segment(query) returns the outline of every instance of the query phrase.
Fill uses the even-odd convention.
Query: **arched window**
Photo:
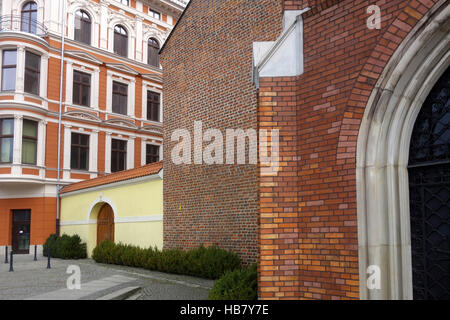
[[[124,57],[128,57],[128,34],[125,28],[120,25],[116,25],[114,29],[114,53],[118,54]]]
[[[21,31],[22,31],[35,34],[37,33],[37,5],[34,1],[30,1],[25,4],[22,9],[21,14]]]
[[[160,47],[158,42],[156,39],[152,38],[151,37],[148,41],[148,64],[159,68],[159,51]]]
[[[90,45],[91,43],[91,19],[89,15],[84,11],[82,10],[78,10],[75,14],[75,26],[74,39],[77,41]]]
[[[417,118],[411,140],[409,164],[411,239],[413,282],[414,300],[450,299],[450,142],[450,67],[434,87],[425,102]]]

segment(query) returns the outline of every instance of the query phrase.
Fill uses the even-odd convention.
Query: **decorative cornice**
[[[72,57],[88,62],[98,65],[104,64],[103,63],[103,61],[90,54],[86,52],[78,51],[65,51],[65,53],[68,57]]]
[[[97,122],[101,122],[102,120],[98,117],[97,116],[87,112],[79,111],[67,111],[69,112],[65,112],[63,115],[64,118],[70,118],[79,119]]]
[[[139,73],[130,67],[124,64],[118,63],[107,63],[106,66],[108,69],[112,69],[118,71],[127,73],[131,74],[135,76],[139,74]]]
[[[136,130],[137,128],[138,130],[138,126],[132,122],[124,119],[110,119],[103,122],[103,123],[107,125],[112,125],[122,127],[131,128]]]

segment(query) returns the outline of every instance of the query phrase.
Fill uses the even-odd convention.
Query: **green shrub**
[[[175,274],[180,274],[212,279],[219,279],[225,272],[239,268],[241,265],[240,259],[235,253],[214,247],[205,248],[204,246],[195,249],[184,251],[179,249],[161,250],[154,248],[149,248],[145,249],[135,246],[120,244],[115,244],[110,241],[104,241],[97,246],[93,252],[93,258],[96,262],[101,263],[122,265]]]
[[[238,269],[225,273],[214,285],[209,294],[208,300],[257,300],[257,265],[254,264],[247,268]]]
[[[83,259],[87,258],[87,247],[86,243],[82,243],[81,238],[77,235],[70,236],[66,235],[59,236],[55,234],[51,234],[46,241],[43,248],[43,252],[44,256],[48,256],[49,249],[51,257],[65,259]]]
[[[93,250],[93,253],[92,258],[97,262],[108,264],[114,264],[111,258],[114,248],[115,244],[111,241],[107,240],[102,242]]]
[[[208,248],[202,246],[195,250],[192,250],[187,253],[188,266],[195,273],[200,273],[202,278],[217,279],[219,278],[228,271],[240,268],[241,264],[239,257],[235,254],[218,248],[213,246]]]

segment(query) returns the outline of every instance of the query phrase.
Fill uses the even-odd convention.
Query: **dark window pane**
[[[23,136],[31,138],[37,138],[37,122],[29,120],[24,120],[23,123]]]
[[[112,139],[111,144],[111,171],[114,172],[125,170],[126,170],[126,153],[127,147],[126,149],[127,142],[122,140]]]
[[[128,35],[126,30],[121,26],[117,25],[114,29],[114,51],[115,53],[124,57],[127,57],[128,45]]]
[[[34,72],[29,70],[25,70],[25,87],[24,85],[25,92],[35,94],[39,94],[39,74],[37,74]]]
[[[88,106],[89,106],[90,89],[89,87],[83,86],[82,91],[82,96],[81,105]]]
[[[76,104],[86,106],[90,106],[90,89],[91,91],[90,82],[90,75],[78,71],[74,71],[73,76],[73,103]]]
[[[80,169],[87,170],[88,168],[88,150],[86,149],[80,149]]]
[[[148,64],[159,68],[159,51],[160,47],[158,42],[156,39],[150,38],[148,42]]]
[[[155,92],[147,91],[147,120],[158,121],[159,123],[160,119],[160,94]]]
[[[35,94],[39,94],[40,74],[40,56],[27,51],[26,53],[25,66],[25,92]]]
[[[71,169],[82,170],[88,170],[89,166],[89,136],[84,134],[72,133],[71,138],[72,138],[71,153]]]
[[[75,83],[73,85],[73,103],[76,104],[81,104],[80,97],[81,86],[79,84]]]
[[[120,83],[114,81],[113,84],[112,110],[115,113],[126,115],[127,113],[128,85]]]
[[[74,35],[75,40],[90,45],[91,43],[91,20],[89,16],[85,11],[80,10],[76,12],[75,17],[75,37]]]
[[[71,146],[71,168],[73,169],[77,169],[79,165],[78,163],[79,155],[79,148]]]
[[[159,146],[151,145],[147,145],[146,148],[146,164],[157,162],[159,161],[159,152],[160,148]]]
[[[31,210],[14,210],[13,215],[13,220],[18,222],[19,221],[30,221],[31,219]]]
[[[37,4],[32,1],[25,4],[22,9],[21,16],[21,31],[27,32],[31,33],[36,34],[37,28]]]
[[[26,55],[26,66],[31,69],[38,71],[40,71],[40,56],[36,54],[30,53],[32,52],[27,52]]]

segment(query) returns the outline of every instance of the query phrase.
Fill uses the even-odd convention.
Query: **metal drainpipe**
[[[65,8],[65,4],[66,0],[62,0],[62,19],[61,42],[61,54],[60,77],[60,91],[59,108],[58,129],[58,133],[57,172],[57,203],[56,208],[57,212],[56,219],[56,234],[60,235],[60,227],[59,223],[60,217],[60,190],[61,160],[61,137],[62,115],[62,109],[63,91],[64,57],[65,36],[66,22],[65,15],[66,17]]]

